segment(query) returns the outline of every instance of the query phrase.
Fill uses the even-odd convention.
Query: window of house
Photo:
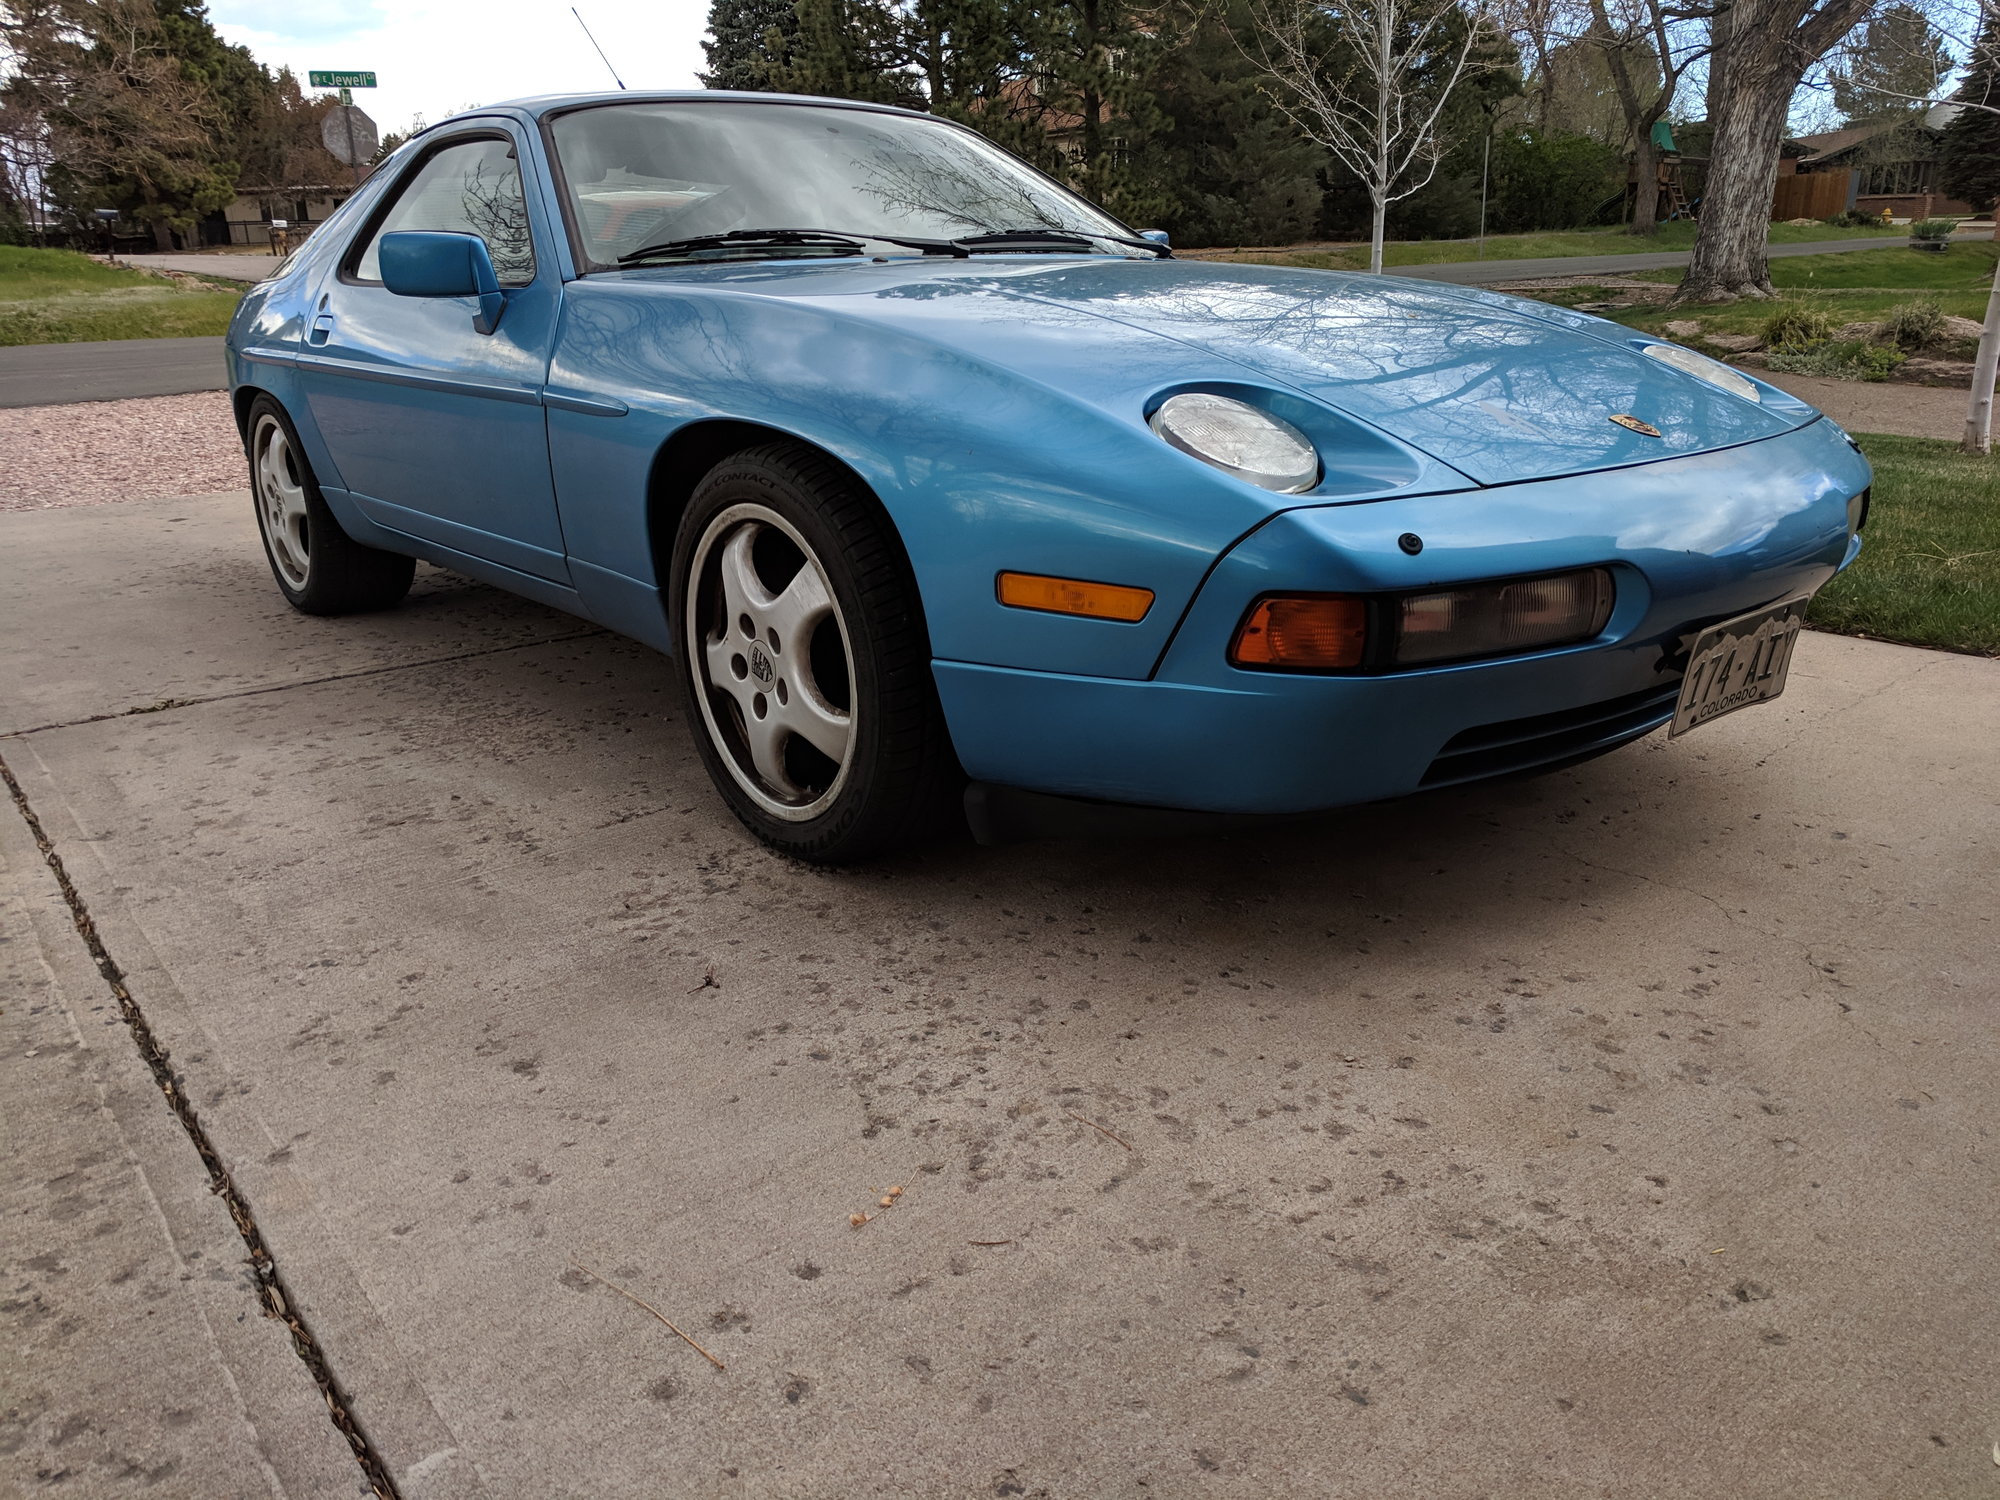
[[[1930,161],[1907,160],[1872,164],[1862,168],[1858,193],[1872,195],[1915,195],[1934,191],[1935,163]]]

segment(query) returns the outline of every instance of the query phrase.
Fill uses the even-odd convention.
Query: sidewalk
[[[229,254],[141,254],[120,256],[119,262],[143,269],[169,270],[248,282],[260,281],[271,275],[283,262],[283,258],[261,253]]]

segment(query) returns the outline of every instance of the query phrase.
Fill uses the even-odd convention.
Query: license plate
[[[1719,624],[1703,632],[1695,642],[1670,730],[1670,738],[1699,727],[1729,713],[1779,696],[1784,688],[1796,638],[1803,625],[1810,599],[1805,595]]]

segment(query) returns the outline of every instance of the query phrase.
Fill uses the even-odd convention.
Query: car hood
[[[1138,358],[1157,368],[1161,388],[1187,377],[1170,348],[1176,344],[1240,366],[1247,378],[1282,384],[1400,439],[1485,486],[1630,465],[1768,438],[1816,419],[1813,408],[1770,387],[1759,387],[1761,401],[1739,397],[1640,353],[1650,340],[1618,325],[1547,305],[1475,290],[1396,277],[1182,260],[1011,257],[946,263],[900,259],[873,265],[802,263],[692,273],[769,295],[823,299],[848,314],[900,325],[1026,375],[1087,389],[1093,364],[1126,369]],[[1611,420],[1625,416],[1658,431],[1657,437]]]

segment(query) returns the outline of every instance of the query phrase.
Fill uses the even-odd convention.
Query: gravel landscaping
[[[216,492],[244,488],[248,479],[227,393],[218,391],[120,401],[0,409],[0,451],[8,455],[0,470],[0,513]]]

